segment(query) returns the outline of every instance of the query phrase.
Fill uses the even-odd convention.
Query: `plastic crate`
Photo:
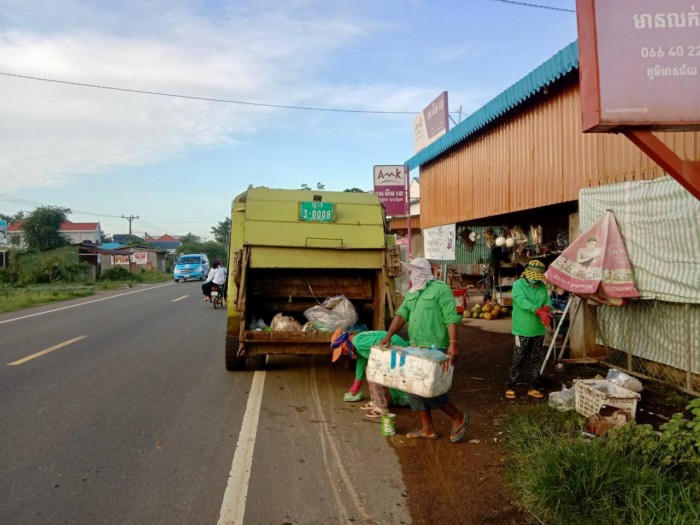
[[[597,380],[574,380],[575,394],[575,401],[576,411],[583,416],[586,417],[599,413],[600,409],[603,405],[614,407],[623,410],[629,414],[632,419],[635,419],[637,401],[642,397],[636,393],[616,385],[605,380]]]

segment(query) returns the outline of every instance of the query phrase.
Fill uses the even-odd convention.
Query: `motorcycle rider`
[[[216,284],[224,295],[224,299],[226,297],[225,288],[227,277],[227,271],[225,267],[221,266],[221,262],[218,258],[213,261],[212,267],[209,271],[206,281],[201,285],[205,303],[207,301],[211,302],[211,291],[213,284]]]

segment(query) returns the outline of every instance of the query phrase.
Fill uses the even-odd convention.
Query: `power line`
[[[557,7],[538,4],[534,4],[530,3],[511,0],[490,0],[492,1],[521,6],[536,8],[558,11],[576,13],[575,9],[569,9]]]
[[[2,201],[25,206],[29,206],[35,208],[45,206],[53,206],[42,203],[25,199],[13,197],[12,196],[0,194],[0,201]],[[71,210],[71,214],[81,215],[85,215],[101,217],[112,218],[122,218],[121,216],[111,215],[73,209],[74,208],[68,208]]]
[[[117,87],[61,80],[9,73],[0,71],[0,75],[24,79],[90,88],[124,92],[175,98],[242,105],[283,109],[303,110],[308,111],[330,112],[364,114],[395,114],[414,115],[420,112],[396,111],[364,110],[329,108],[263,103],[195,96]]]

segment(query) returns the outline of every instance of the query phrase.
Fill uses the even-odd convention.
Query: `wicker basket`
[[[635,417],[637,402],[641,397],[639,394],[613,384],[605,380],[592,380],[574,380],[575,394],[575,401],[576,411],[584,417],[588,417],[594,414],[598,414],[603,405],[614,407],[623,410],[629,414],[633,420]]]

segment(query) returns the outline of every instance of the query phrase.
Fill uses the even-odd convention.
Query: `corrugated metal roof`
[[[474,133],[523,103],[542,89],[578,67],[578,42],[574,41],[519,81],[508,88],[471,115],[443,136],[406,161],[410,169],[416,168],[429,162],[464,140]]]

